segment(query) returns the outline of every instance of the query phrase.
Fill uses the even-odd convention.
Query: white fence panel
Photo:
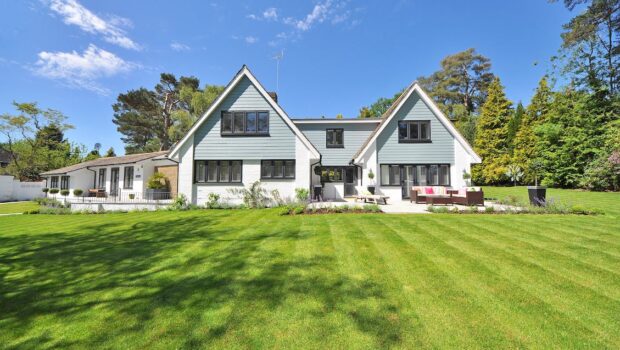
[[[42,189],[45,185],[45,181],[37,182],[22,182],[16,179],[12,176],[4,175],[0,175],[0,202],[13,201],[21,201],[30,200],[44,196]]]

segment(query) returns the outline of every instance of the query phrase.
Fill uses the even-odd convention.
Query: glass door
[[[401,167],[401,180],[402,194],[402,198],[409,198],[410,194],[410,188],[414,185],[415,181],[415,167],[411,165],[405,165]]]
[[[110,195],[112,196],[116,196],[118,195],[119,183],[119,168],[113,168],[111,169],[110,190]]]
[[[352,196],[356,195],[356,188],[355,188],[357,180],[356,171],[357,169],[354,167],[346,167],[345,169],[344,182],[344,195],[347,196]]]

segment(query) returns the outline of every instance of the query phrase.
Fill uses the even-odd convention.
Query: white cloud
[[[170,46],[172,50],[180,52],[181,51],[188,51],[192,49],[187,45],[182,43],[176,42],[172,42],[170,45]]]
[[[129,49],[140,50],[140,46],[127,36],[125,31],[120,26],[131,27],[131,21],[125,18],[113,16],[107,21],[96,15],[75,0],[50,0],[49,5],[50,9],[61,16],[65,24],[70,25],[76,25],[82,30],[89,33],[101,35],[105,41]]]
[[[251,36],[246,36],[245,38],[245,42],[249,44],[253,44],[257,42],[258,42],[259,39],[257,37]]]
[[[272,7],[263,11],[263,13],[258,15],[252,14],[247,15],[246,17],[254,20],[258,20],[277,21],[278,19],[278,13],[276,8]]]
[[[313,8],[311,12],[307,14],[305,18],[298,20],[290,17],[285,19],[285,23],[292,25],[297,29],[301,31],[306,31],[310,29],[314,23],[322,23],[326,18],[329,13],[332,2],[331,0],[326,0],[326,1],[316,4]]]
[[[277,11],[277,9],[272,7],[267,9],[263,12],[263,17],[268,20],[277,20],[278,16]]]
[[[50,79],[57,80],[69,86],[88,90],[103,94],[107,94],[109,91],[98,83],[97,79],[104,77],[108,77],[130,71],[135,68],[139,67],[139,65],[126,61],[110,52],[103,50],[92,44],[90,44],[86,50],[81,54],[75,51],[69,52],[51,52],[43,51],[38,54],[39,58],[33,69],[36,74]]]

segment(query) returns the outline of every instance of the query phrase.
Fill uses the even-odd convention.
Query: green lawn
[[[587,208],[595,209],[599,209],[610,215],[620,217],[620,193],[598,192],[591,192],[578,190],[558,189],[547,189],[547,198],[571,205],[581,205]],[[517,187],[483,187],[485,197],[501,199],[511,195],[513,195],[525,202],[528,201],[527,187],[523,186]]]
[[[29,202],[18,202],[0,203],[0,214],[8,214],[21,213],[39,208],[39,206],[36,202],[32,202],[28,201]]]
[[[6,348],[254,348],[545,348],[620,348],[620,220],[612,215],[591,216],[517,215],[437,215],[340,214],[280,217],[275,210],[205,211],[53,216],[29,215],[0,217],[0,344]],[[605,194],[604,198],[618,209],[617,194]]]

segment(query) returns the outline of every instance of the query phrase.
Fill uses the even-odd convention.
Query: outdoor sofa
[[[480,206],[484,205],[484,194],[480,187],[467,187],[459,189],[448,189],[442,186],[413,186],[410,190],[410,202],[414,202],[420,204],[426,204],[429,196],[444,196],[449,197],[449,202],[452,204],[456,204],[468,206],[477,205],[475,206]]]

